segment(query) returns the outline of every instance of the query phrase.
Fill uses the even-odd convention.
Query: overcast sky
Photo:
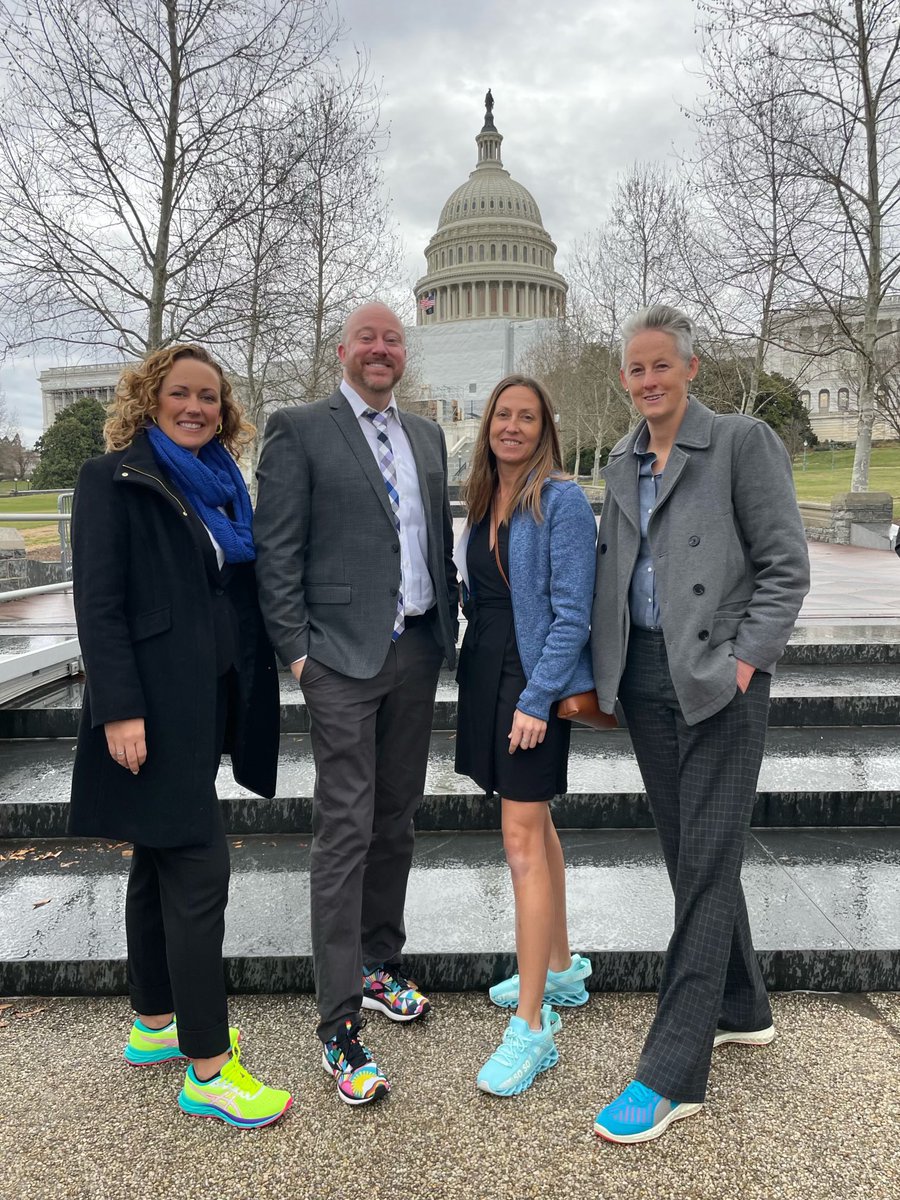
[[[447,196],[468,177],[476,162],[475,136],[483,125],[483,96],[490,85],[495,101],[494,120],[503,137],[503,166],[534,195],[549,233],[561,249],[556,263],[565,275],[567,250],[602,218],[618,174],[636,160],[663,160],[688,144],[692,132],[678,105],[690,103],[699,90],[693,0],[592,0],[568,6],[556,0],[455,0],[451,3],[416,0],[338,0],[348,30],[344,44],[347,62],[354,58],[354,44],[369,51],[372,77],[381,85],[383,122],[390,130],[390,141],[383,157],[385,184],[406,250],[405,273],[411,282],[425,271],[424,251]],[[29,445],[41,432],[40,394],[35,375],[52,358],[0,367],[0,385]]]

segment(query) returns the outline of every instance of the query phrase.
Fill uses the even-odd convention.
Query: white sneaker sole
[[[773,1025],[765,1029],[757,1031],[737,1031],[717,1030],[714,1039],[713,1048],[726,1044],[734,1044],[754,1047],[760,1047],[770,1044],[777,1034]]]
[[[362,1008],[378,1012],[392,1021],[404,1023],[424,1018],[430,1011],[430,1003],[421,1011],[408,1014],[401,1014],[394,1011],[386,1004],[377,999],[364,996],[362,1000]]]
[[[695,1114],[704,1106],[699,1103],[682,1103],[673,1108],[659,1123],[647,1130],[636,1134],[623,1135],[611,1133],[595,1121],[594,1131],[601,1139],[619,1144],[634,1144],[653,1140],[662,1135],[673,1122]]]

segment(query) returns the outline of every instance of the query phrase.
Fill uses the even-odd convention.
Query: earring
[[[217,427],[216,434],[219,435],[223,432],[223,425],[221,421],[220,421]]]
[[[156,415],[152,415],[152,417],[151,418],[154,424],[158,425],[158,421]]]

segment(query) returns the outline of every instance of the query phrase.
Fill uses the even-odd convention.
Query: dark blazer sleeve
[[[257,471],[258,493],[254,530],[257,554],[256,569],[260,605],[269,637],[280,659],[286,666],[307,655],[309,650],[309,623],[304,587],[304,568],[308,537],[311,499],[309,462],[298,422],[291,410],[281,410],[269,417]]]
[[[143,717],[147,712],[126,615],[127,579],[131,550],[128,539],[128,522],[123,497],[116,495],[108,456],[87,460],[80,472],[73,501],[72,522],[74,602],[79,640],[86,671],[92,728],[112,721]]]

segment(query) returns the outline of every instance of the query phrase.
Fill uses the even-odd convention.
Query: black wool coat
[[[264,796],[274,795],[279,733],[277,665],[258,610],[254,563],[225,564],[220,573],[206,528],[157,464],[146,436],[140,432],[128,449],[88,460],[81,470],[75,492],[72,520],[74,602],[87,680],[73,773],[69,829],[72,834],[116,838],[158,848],[207,843],[214,831],[215,781],[221,746],[217,732],[217,696],[222,696],[221,673],[232,664],[236,681],[229,700],[224,742],[237,782]],[[140,716],[144,718],[148,759],[136,776],[113,760],[107,748],[104,723]]]

